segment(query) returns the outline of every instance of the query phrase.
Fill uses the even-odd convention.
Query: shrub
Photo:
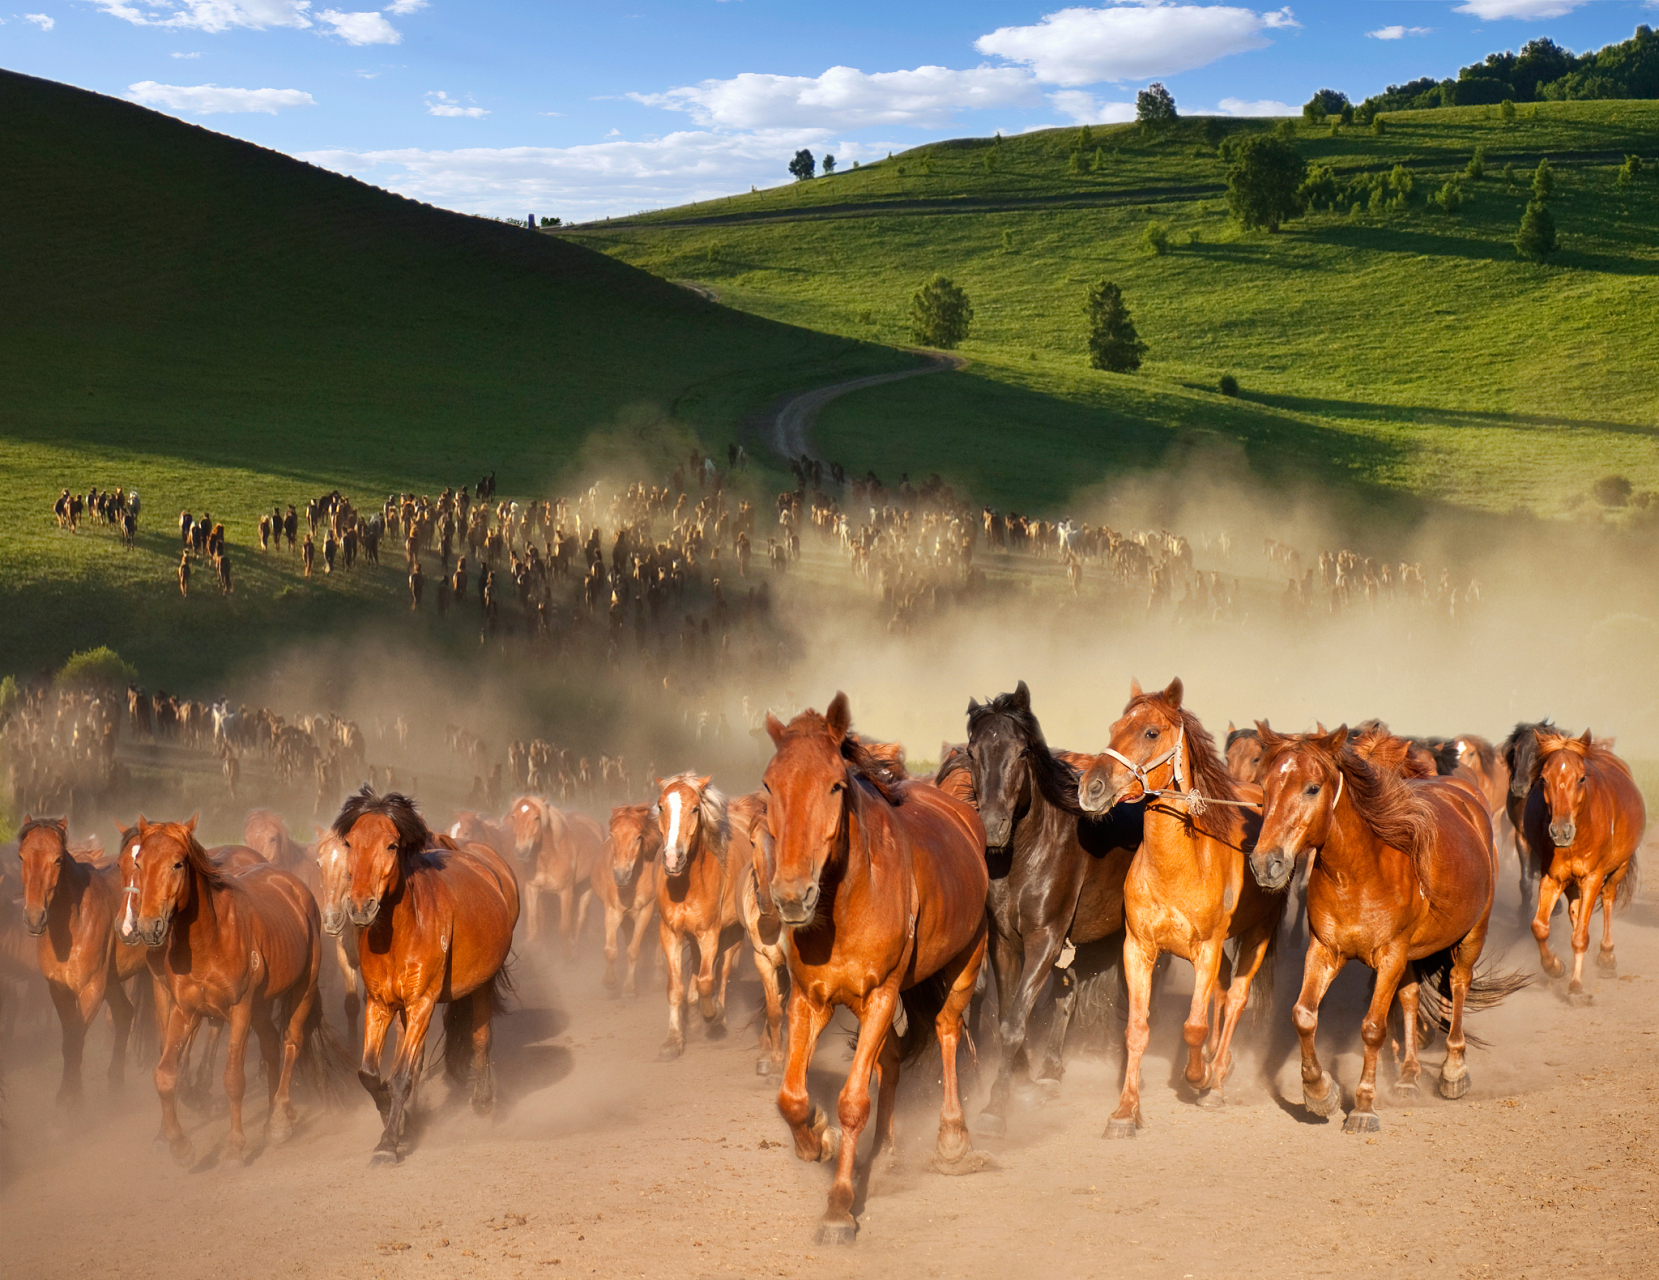
[[[1206,118],[1201,130],[1201,135],[1205,144],[1212,148],[1218,148],[1226,136],[1227,130],[1219,117],[1211,116]]]
[[[1388,178],[1389,187],[1408,202],[1415,191],[1415,178],[1411,171],[1402,164],[1396,164],[1391,171]]]
[[[1240,393],[1239,384],[1235,376],[1229,373],[1222,375],[1219,381],[1219,390],[1222,395],[1229,397],[1237,397]]]
[[[910,317],[913,340],[921,345],[945,349],[955,348],[967,335],[973,318],[973,310],[966,293],[943,275],[936,274],[915,293],[912,300]]]
[[[111,686],[131,683],[137,680],[137,670],[120,658],[118,654],[107,646],[100,646],[93,649],[75,652],[56,673],[57,684],[73,686]]]
[[[1067,165],[1067,172],[1071,175],[1080,175],[1084,172],[1081,152],[1074,150],[1069,154]]]
[[[1507,186],[1513,188],[1516,184],[1516,171],[1513,162],[1507,162],[1501,172]]]
[[[1382,136],[1386,131],[1386,125],[1385,118],[1380,115],[1374,115],[1371,121],[1371,131],[1373,135]]]
[[[1255,134],[1235,149],[1236,160],[1227,173],[1227,202],[1233,217],[1245,228],[1263,227],[1276,233],[1282,221],[1301,212],[1303,205],[1298,192],[1306,176],[1306,162],[1295,149],[1277,137]]]
[[[1485,172],[1485,152],[1483,146],[1477,146],[1471,158],[1465,168],[1465,176],[1475,181],[1483,180]]]
[[[1447,180],[1433,197],[1434,202],[1444,213],[1456,213],[1464,201],[1463,193],[1456,178]]]
[[[1591,487],[1592,496],[1604,507],[1613,508],[1624,508],[1630,501],[1633,491],[1633,485],[1626,477],[1615,475],[1599,478]]]
[[[1514,101],[1506,98],[1500,103],[1500,118],[1504,124],[1512,126],[1516,120],[1516,107]]]
[[[1635,154],[1628,154],[1618,173],[1617,181],[1620,188],[1627,188],[1642,174],[1642,162],[1640,156]]]
[[[1536,262],[1542,262],[1558,248],[1555,222],[1546,204],[1534,199],[1528,205],[1523,215],[1514,243],[1517,252],[1522,258]]]
[[[1155,220],[1147,223],[1141,239],[1143,247],[1156,256],[1164,256],[1169,252],[1170,242],[1167,225]]]
[[[1139,368],[1148,346],[1139,338],[1119,287],[1114,283],[1103,280],[1091,286],[1086,294],[1084,309],[1089,325],[1088,345],[1092,367],[1115,372],[1132,372]]]
[[[1554,189],[1553,170],[1546,157],[1541,159],[1534,175],[1532,186],[1534,198],[1539,201],[1546,201],[1553,195]]]
[[[1010,254],[1015,251],[1014,242],[1011,230],[1005,228],[1001,233],[1001,245],[1003,253]]]
[[[1107,161],[1102,147],[1096,147],[1092,156],[1089,167],[1091,172],[1101,172],[1107,168]]]

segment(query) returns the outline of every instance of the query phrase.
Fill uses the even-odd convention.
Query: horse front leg
[[[525,922],[527,944],[534,943],[537,936],[540,887],[537,878],[531,878],[523,885],[524,899],[523,917]]]
[[[723,1011],[715,993],[716,974],[715,967],[720,954],[718,926],[711,930],[702,930],[693,934],[699,953],[698,968],[693,980],[697,994],[700,1013],[706,1022],[714,1023],[719,1020]]]
[[[1125,1078],[1119,1104],[1109,1119],[1104,1134],[1108,1138],[1133,1138],[1141,1122],[1140,1091],[1141,1062],[1149,1040],[1149,1005],[1153,969],[1159,953],[1156,943],[1141,940],[1131,932],[1126,935],[1122,962],[1128,993],[1128,1019],[1125,1031],[1126,1055]]]
[[[158,1142],[165,1140],[174,1160],[187,1167],[194,1159],[193,1145],[183,1131],[178,1119],[176,1094],[182,1050],[194,1032],[199,1019],[185,1014],[176,1005],[172,1005],[162,1043],[162,1050],[154,1074],[162,1116]]]
[[[1312,1114],[1327,1117],[1336,1113],[1341,1107],[1341,1090],[1335,1081],[1322,1067],[1317,1057],[1315,1042],[1320,1006],[1329,986],[1342,967],[1344,961],[1314,935],[1310,935],[1304,966],[1304,980],[1291,1017],[1299,1038],[1304,1107]]]
[[[819,1162],[835,1158],[841,1133],[829,1129],[826,1116],[811,1103],[808,1087],[808,1072],[817,1041],[833,1012],[833,1006],[812,1003],[798,985],[792,985],[788,1013],[789,1046],[782,1083],[777,1098],[778,1109],[791,1130],[797,1156],[800,1160]]]
[[[602,981],[605,988],[614,994],[618,987],[618,978],[616,964],[619,947],[618,940],[623,914],[620,904],[606,902],[604,912],[604,947],[605,967]]]
[[[227,1042],[227,1062],[223,1078],[225,1093],[229,1104],[230,1130],[227,1142],[227,1151],[234,1157],[241,1157],[246,1144],[243,1127],[242,1112],[246,1081],[244,1061],[248,1036],[253,1024],[252,996],[230,1009]],[[262,1026],[260,1034],[263,1042],[266,1032]]]
[[[932,1166],[939,1172],[955,1174],[973,1172],[990,1167],[990,1158],[973,1150],[961,1100],[957,1061],[963,1014],[973,997],[986,946],[986,930],[982,929],[980,937],[954,975],[946,968],[939,976],[951,984],[943,1005],[935,1021],[935,1032],[941,1049],[943,1094],[938,1137]]]
[[[1407,1100],[1416,1099],[1419,1095],[1419,1082],[1421,1071],[1419,1053],[1420,983],[1413,975],[1411,980],[1400,985],[1396,994],[1402,1012],[1403,1036],[1403,1054],[1394,1088],[1395,1097]]]
[[[1207,1092],[1209,1068],[1205,1052],[1210,1035],[1212,1006],[1219,985],[1220,969],[1224,959],[1223,940],[1211,939],[1193,948],[1194,988],[1188,1016],[1183,1026],[1183,1038],[1187,1047],[1188,1059],[1183,1075],[1188,1084],[1198,1092],[1198,1105],[1218,1105],[1223,1099],[1211,1099]]]
[[[404,1132],[409,1101],[423,1059],[424,1041],[437,1001],[433,996],[424,993],[405,1006],[404,1021],[388,1083],[389,1105],[382,1139],[371,1156],[371,1167],[397,1162],[401,1159],[399,1145]]]
[[[997,986],[999,1013],[999,1041],[998,1070],[987,1102],[978,1120],[983,1132],[999,1137],[1006,1132],[1005,1113],[1012,1086],[1013,1076],[1024,1050],[1023,1032],[1014,1040],[1006,1029],[1021,983],[1023,952],[1017,941],[999,933],[993,933],[990,943],[990,959]]]
[[[1371,1001],[1361,1027],[1364,1050],[1361,1077],[1355,1091],[1355,1105],[1343,1124],[1343,1132],[1348,1134],[1373,1133],[1380,1129],[1380,1119],[1375,1113],[1376,1074],[1380,1050],[1387,1036],[1387,1017],[1407,963],[1405,942],[1401,938],[1392,950],[1379,957]]]
[[[654,898],[643,908],[636,912],[631,940],[628,947],[627,974],[623,989],[625,996],[633,997],[637,996],[637,977],[643,942],[655,910]]]
[[[54,1007],[60,1020],[62,1053],[62,1075],[56,1100],[58,1104],[73,1107],[79,1105],[82,1097],[82,1060],[88,1020],[82,1014],[80,1001],[76,992],[58,982],[49,982],[49,990]]]
[[[677,1058],[683,1053],[685,1042],[684,1026],[686,993],[683,972],[684,937],[665,921],[661,921],[659,931],[666,969],[666,987],[669,1010],[669,1034],[658,1055],[659,1060],[665,1061]]]
[[[726,1015],[729,985],[733,973],[740,962],[746,939],[741,935],[721,954],[718,988],[716,999],[717,1012],[714,1026],[724,1033],[726,1026]],[[718,946],[718,934],[714,943]]]
[[[375,1103],[383,1121],[388,1118],[390,1106],[390,1092],[380,1073],[385,1038],[389,1029],[391,1018],[391,1008],[375,994],[369,992],[364,1018],[364,1040],[358,1075],[360,1081]]]
[[[135,1008],[119,976],[111,974],[106,980],[105,996],[110,1010],[114,1033],[114,1043],[107,1077],[109,1086],[112,1090],[119,1090],[124,1082],[124,1068],[135,1015]]]
[[[567,962],[574,962],[576,955],[576,943],[574,933],[574,922],[576,898],[575,887],[573,883],[558,890],[559,912],[559,934]]]
[[[1573,969],[1568,988],[1569,999],[1576,1003],[1589,1003],[1591,997],[1584,991],[1583,976],[1584,963],[1588,949],[1591,921],[1597,901],[1603,895],[1605,881],[1603,875],[1593,874],[1581,882],[1577,913],[1573,921],[1572,943],[1573,953]],[[1604,910],[1604,919],[1610,915]]]
[[[1565,967],[1552,951],[1549,945],[1550,924],[1556,904],[1563,891],[1563,883],[1546,872],[1539,881],[1538,907],[1531,923],[1531,929],[1539,948],[1541,967],[1550,978],[1560,978],[1565,973]]]
[[[870,1115],[870,1081],[876,1060],[890,1034],[892,1021],[899,1002],[896,974],[886,986],[876,988],[866,999],[860,1022],[860,1033],[849,1073],[837,1101],[841,1132],[836,1160],[836,1174],[816,1236],[818,1244],[852,1244],[858,1227],[850,1212],[854,1197],[854,1179],[857,1144]]]
[[[781,1072],[783,1061],[782,1028],[782,998],[778,972],[787,965],[781,947],[769,947],[763,944],[753,947],[753,958],[761,979],[765,1004],[765,1022],[761,1038],[762,1055],[756,1062],[757,1074],[765,1076]]]

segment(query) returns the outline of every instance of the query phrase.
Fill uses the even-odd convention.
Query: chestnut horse
[[[411,799],[395,793],[381,797],[366,786],[344,803],[332,829],[346,844],[349,881],[345,913],[358,930],[359,965],[367,996],[360,1080],[375,1102],[385,1124],[370,1164],[397,1163],[410,1096],[421,1067],[426,1033],[437,1004],[446,1004],[444,1054],[449,1078],[464,1085],[470,1065],[473,1110],[486,1115],[494,1106],[494,1074],[489,1058],[492,1019],[511,984],[506,965],[519,912],[518,885],[508,862],[486,844],[459,845],[430,831]],[[403,1023],[390,1075],[383,1079],[380,1070],[385,1039],[394,1012]]]
[[[989,877],[990,959],[997,980],[1001,1051],[998,1073],[979,1123],[986,1132],[1005,1132],[1005,1111],[1016,1070],[1031,1066],[1026,1029],[1039,993],[1053,974],[1056,999],[1048,1043],[1036,1075],[1039,1081],[1058,1082],[1065,1038],[1075,998],[1075,980],[1068,964],[1056,970],[1063,951],[1107,939],[1124,927],[1123,881],[1142,838],[1139,807],[1124,804],[1102,818],[1084,816],[1077,802],[1077,770],[1049,748],[1031,707],[1029,689],[1022,679],[1012,694],[1002,694],[983,705],[971,699],[968,706],[968,767],[986,835]]]
[[[361,1008],[359,989],[361,978],[356,927],[346,917],[346,903],[350,886],[350,866],[349,851],[344,840],[332,832],[319,828],[314,847],[318,886],[316,893],[323,932],[334,939],[334,959],[344,985],[344,1010],[350,1039],[355,1041],[357,1033],[357,1016]]]
[[[627,917],[634,919],[631,937],[627,950],[627,974],[621,990],[630,997],[637,995],[636,977],[642,943],[657,906],[657,856],[661,848],[661,834],[651,805],[613,806],[602,867],[596,868],[591,878],[592,889],[605,911],[605,962],[604,985],[613,992],[619,986],[616,968],[621,926]]]
[[[269,809],[255,809],[248,812],[244,824],[244,845],[256,851],[268,862],[298,876],[314,888],[312,867],[314,848],[300,844],[291,837],[281,817]]]
[[[1562,977],[1565,968],[1549,947],[1550,919],[1559,896],[1566,895],[1572,928],[1573,970],[1567,990],[1570,998],[1588,1003],[1582,979],[1592,917],[1598,897],[1603,911],[1603,936],[1597,956],[1597,969],[1606,974],[1616,973],[1611,916],[1632,895],[1636,880],[1636,854],[1645,830],[1645,804],[1625,762],[1613,753],[1611,740],[1595,741],[1588,729],[1578,738],[1546,729],[1537,733],[1537,749],[1529,770],[1529,789],[1524,813],[1525,839],[1541,875],[1538,907],[1530,928],[1538,943],[1542,968],[1552,979]]]
[[[1268,957],[1286,901],[1282,891],[1267,892],[1245,873],[1245,859],[1254,846],[1261,819],[1246,806],[1259,804],[1259,789],[1229,777],[1210,736],[1193,713],[1182,708],[1183,684],[1178,677],[1162,692],[1146,693],[1134,682],[1125,712],[1110,728],[1110,747],[1083,770],[1078,793],[1085,812],[1106,813],[1114,804],[1151,797],[1144,814],[1144,839],[1129,869],[1124,890],[1126,933],[1123,964],[1129,995],[1126,1076],[1120,1102],[1107,1124],[1106,1137],[1133,1138],[1140,1123],[1140,1064],[1148,1042],[1150,991],[1155,962],[1165,951],[1189,960],[1195,971],[1194,993],[1182,1034],[1189,1051],[1184,1076],[1202,1106],[1222,1106],[1224,1083],[1233,1066],[1230,1043],[1257,973]],[[1230,964],[1223,944],[1236,937],[1236,955]]]
[[[143,983],[152,982],[143,949],[116,945],[115,924],[122,907],[120,872],[110,860],[80,855],[69,845],[65,819],[35,819],[25,814],[18,836],[24,929],[35,940],[35,959],[46,982],[62,1028],[63,1073],[57,1097],[58,1103],[77,1104],[82,1096],[81,1064],[85,1036],[100,1008],[107,1002],[115,1034],[108,1074],[110,1087],[120,1087],[135,1009],[124,984],[136,974]]]
[[[538,928],[538,899],[542,891],[558,895],[560,911],[559,928],[568,959],[575,959],[577,943],[592,892],[595,873],[603,874],[604,830],[588,815],[560,809],[539,796],[525,795],[515,801],[510,812],[511,827],[518,856],[524,866],[525,915],[528,941],[534,941]]]
[[[765,725],[777,751],[765,770],[766,820],[773,852],[772,896],[789,937],[788,1059],[777,1103],[792,1132],[798,1159],[836,1162],[836,1175],[818,1231],[819,1242],[851,1243],[858,1229],[851,1213],[856,1146],[870,1115],[870,1073],[877,1074],[876,1151],[892,1151],[894,1105],[902,1057],[921,1048],[930,1020],[942,1052],[943,1097],[934,1168],[963,1173],[985,1167],[964,1123],[956,1061],[963,1012],[971,1000],[987,946],[985,832],[976,810],[935,787],[904,780],[851,734],[846,694],[837,693],[825,714],[805,710],[786,726],[769,714]],[[817,1042],[837,1005],[847,1007],[860,1021],[859,1041],[837,1106],[841,1129],[833,1129],[808,1095],[808,1071]]]
[[[1319,1006],[1329,985],[1348,960],[1357,958],[1374,969],[1377,978],[1361,1030],[1365,1057],[1352,1111],[1344,1121],[1344,1133],[1372,1133],[1381,1128],[1374,1108],[1376,1068],[1390,1009],[1397,994],[1404,1014],[1404,1055],[1396,1091],[1403,1097],[1416,1097],[1420,1070],[1417,1054],[1420,1000],[1446,1032],[1447,1052],[1438,1087],[1443,1097],[1460,1098],[1470,1089],[1463,1020],[1466,1009],[1489,1007],[1526,983],[1524,978],[1473,975],[1488,928],[1497,868],[1486,804],[1469,785],[1444,777],[1417,777],[1374,764],[1350,748],[1346,725],[1329,734],[1279,735],[1258,721],[1265,754],[1264,819],[1250,867],[1255,881],[1275,891],[1288,884],[1304,851],[1313,856],[1307,894],[1309,939],[1294,1021],[1301,1043],[1304,1104],[1313,1114],[1329,1116],[1341,1108],[1341,1090],[1316,1057],[1315,1044]],[[1439,1008],[1445,996],[1450,1000],[1449,1017]]]
[[[1236,728],[1230,720],[1224,741],[1223,754],[1228,774],[1237,781],[1260,785],[1262,778],[1262,747],[1256,730],[1252,728]]]
[[[746,937],[762,982],[766,1011],[758,1073],[768,1074],[782,1062],[780,971],[786,964],[782,943],[774,932],[771,943],[764,940],[754,869],[757,861],[753,832],[765,809],[764,797],[758,794],[729,800],[704,777],[689,773],[658,780],[659,796],[653,811],[661,837],[661,868],[656,887],[659,933],[665,961],[670,1030],[659,1056],[664,1061],[679,1057],[685,1045],[685,1007],[695,987],[701,1014],[716,1035],[724,1029],[727,989]],[[698,970],[689,982],[684,977],[684,945],[689,938],[698,951]]]
[[[187,1165],[193,1158],[193,1145],[178,1122],[175,1099],[182,1053],[204,1016],[227,1023],[228,1039],[224,1083],[230,1109],[229,1152],[238,1157],[246,1146],[242,1120],[246,1046],[250,1029],[257,1034],[267,1076],[269,1111],[265,1128],[270,1142],[282,1142],[291,1134],[296,1113],[289,1095],[293,1069],[303,1053],[316,1062],[322,1029],[316,989],[322,955],[317,904],[307,888],[292,874],[264,863],[230,872],[195,840],[196,820],[151,824],[140,814],[133,839],[124,841],[119,863],[128,900],[120,929],[121,941],[150,949],[148,965],[167,991],[167,1016],[155,1078],[161,1105],[163,1131],[175,1160]]]

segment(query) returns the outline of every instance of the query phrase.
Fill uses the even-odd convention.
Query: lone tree
[[[798,150],[788,166],[788,172],[798,180],[807,180],[815,177],[816,163],[811,151],[807,149]]]
[[[1320,123],[1328,116],[1335,115],[1341,118],[1345,108],[1351,112],[1351,105],[1346,94],[1333,89],[1323,88],[1316,92],[1302,108],[1302,115],[1308,123]],[[1345,122],[1351,122],[1351,114],[1345,118]]]
[[[1306,162],[1294,147],[1274,136],[1258,134],[1243,141],[1234,151],[1234,161],[1227,173],[1227,203],[1232,216],[1245,228],[1265,227],[1269,232],[1277,232],[1282,221],[1301,213],[1303,206],[1299,191],[1306,175]]]
[[[1089,325],[1088,343],[1092,368],[1124,373],[1138,370],[1148,345],[1140,340],[1119,287],[1114,283],[1103,280],[1091,286],[1086,294],[1084,309]]]
[[[1161,128],[1173,123],[1178,118],[1174,98],[1162,83],[1154,82],[1145,89],[1138,92],[1136,100],[1136,119],[1139,124]]]
[[[833,174],[836,170],[837,162],[833,154],[825,154],[822,165],[823,171],[826,176]]]
[[[912,301],[910,315],[913,340],[920,345],[944,349],[954,348],[967,336],[973,317],[973,311],[967,294],[944,275],[935,275],[916,291]]]
[[[1542,262],[1558,248],[1555,222],[1547,206],[1541,200],[1530,201],[1523,215],[1514,243],[1517,252],[1522,258],[1536,262]]]
[[[1545,201],[1551,198],[1554,193],[1554,182],[1553,169],[1546,156],[1540,160],[1534,176],[1532,188],[1535,199],[1539,201]]]

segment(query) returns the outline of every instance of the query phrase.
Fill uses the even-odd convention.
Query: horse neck
[[[72,922],[78,919],[88,890],[97,871],[93,866],[81,862],[70,854],[66,845],[64,853],[64,863],[48,907],[48,919],[59,918]]]
[[[1028,774],[1030,798],[1025,815],[1015,818],[1013,826],[1013,842],[1017,848],[1026,848],[1040,840],[1071,815],[1064,808],[1050,800],[1044,790],[1039,766],[1028,759],[1025,764]]]
[[[1315,867],[1334,879],[1362,876],[1373,879],[1379,865],[1391,855],[1408,863],[1414,862],[1409,852],[1392,849],[1379,839],[1350,797],[1339,795],[1325,842],[1318,851]]]

